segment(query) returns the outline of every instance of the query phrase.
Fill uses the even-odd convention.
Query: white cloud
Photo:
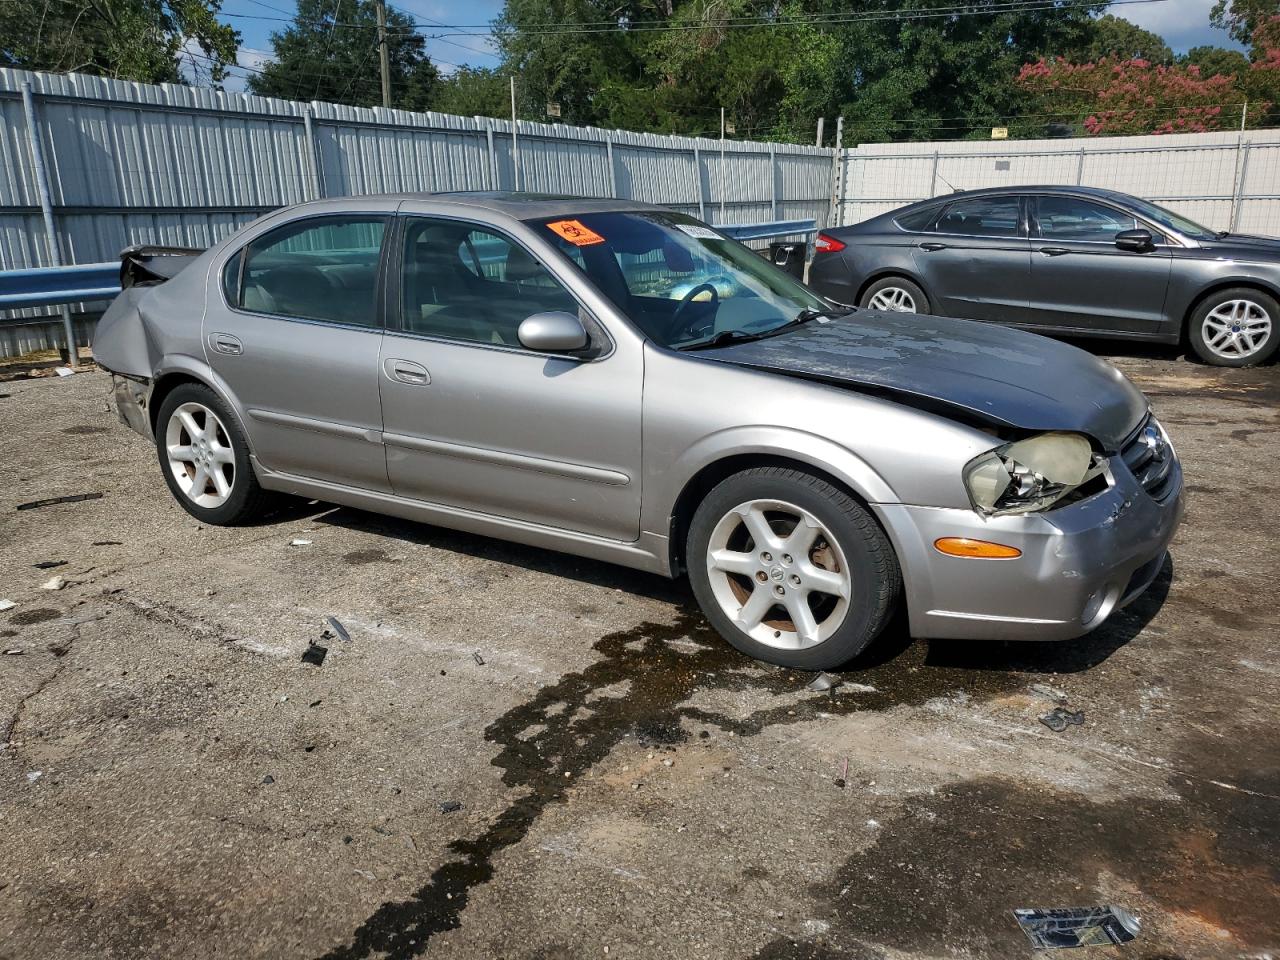
[[[1184,52],[1194,46],[1209,45],[1240,48],[1224,31],[1212,27],[1208,17],[1215,0],[1152,0],[1152,2],[1139,2],[1113,5],[1106,12],[1127,20],[1162,37],[1175,52]]]

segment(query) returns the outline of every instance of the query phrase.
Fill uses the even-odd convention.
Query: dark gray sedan
[[[1028,186],[962,192],[922,201],[851,226],[830,229],[819,235],[810,275],[810,286],[835,302],[878,309],[951,316],[997,322],[1053,334],[1103,336],[1177,344],[1185,341],[1209,364],[1240,367],[1261,363],[1274,353],[1280,341],[1280,240],[1212,231],[1155,204],[1117,192],[1081,187]]]

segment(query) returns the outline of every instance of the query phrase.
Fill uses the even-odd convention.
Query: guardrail
[[[741,241],[802,234],[807,235],[817,232],[817,223],[815,219],[778,221],[744,224],[733,224],[713,225],[719,231],[734,239]]]
[[[112,262],[56,267],[24,269],[0,272],[0,309],[8,309],[93,301],[113,298],[120,290],[120,262]]]

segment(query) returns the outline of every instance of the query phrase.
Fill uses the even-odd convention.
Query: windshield
[[[1180,215],[1148,201],[1137,198],[1131,198],[1131,205],[1146,218],[1170,230],[1196,240],[1211,240],[1217,238],[1217,233]]]
[[[650,338],[666,347],[683,348],[765,335],[791,322],[831,310],[831,305],[757,254],[689,216],[662,211],[595,213],[537,221],[557,247]]]

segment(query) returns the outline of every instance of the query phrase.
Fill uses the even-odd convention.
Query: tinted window
[[[450,220],[412,219],[405,233],[402,293],[402,324],[407,331],[454,339],[519,347],[517,330],[521,322],[534,313],[553,310],[578,314],[578,304],[571,294],[522,247],[498,233]]]
[[[1041,237],[1048,239],[1113,242],[1116,233],[1137,228],[1136,219],[1110,207],[1082,199],[1067,197],[1039,197],[1037,201],[1037,219]]]
[[[929,228],[937,214],[938,206],[933,206],[925,209],[911,212],[895,218],[895,222],[903,229],[913,231],[922,231]]]
[[[971,236],[1020,236],[1020,205],[1017,197],[985,197],[955,202],[948,206],[936,228],[938,232]]]
[[[245,262],[239,290],[235,289],[234,275],[229,264],[224,279],[229,283],[228,298],[233,305],[252,311],[297,318],[373,327],[378,325],[375,292],[380,250],[386,224],[384,219],[365,217],[309,218],[274,230],[253,241],[244,252]]]

